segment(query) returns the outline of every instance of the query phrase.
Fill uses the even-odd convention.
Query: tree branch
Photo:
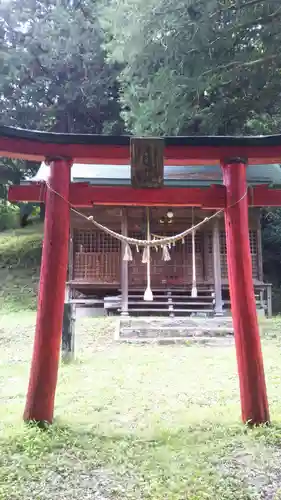
[[[221,13],[228,12],[231,10],[240,10],[251,7],[256,5],[261,4],[261,0],[251,0],[243,4],[239,5],[239,7],[238,8],[236,3],[232,4],[226,8],[222,7],[220,11],[219,12]],[[215,13],[211,14],[210,18],[214,17],[218,12],[213,12]]]
[[[218,66],[214,69],[211,69],[204,72],[197,78],[201,78],[205,76],[214,72],[214,71],[225,70],[230,69],[236,66],[240,69],[244,68],[248,68],[253,66],[267,62],[270,62],[279,58],[281,58],[281,54],[271,54],[273,55],[263,57],[252,61],[246,61],[248,62],[241,63],[238,61],[234,61],[227,64]]]

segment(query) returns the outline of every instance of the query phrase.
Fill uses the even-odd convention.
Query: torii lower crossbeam
[[[74,207],[87,208],[97,205],[114,206],[172,206],[176,207],[195,206],[212,210],[225,208],[226,204],[226,191],[225,186],[219,185],[213,185],[208,188],[186,187],[182,188],[178,187],[166,187],[159,189],[145,189],[137,190],[129,186],[95,186],[84,183],[72,183],[70,186],[69,201]],[[8,198],[10,202],[23,202],[40,203],[45,202],[46,194],[46,184],[38,183],[23,185],[14,185],[9,188]],[[265,185],[259,185],[251,188],[248,192],[247,198],[249,207],[254,207],[281,206],[281,189],[272,189]]]

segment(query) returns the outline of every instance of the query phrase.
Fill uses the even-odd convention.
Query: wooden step
[[[165,287],[159,288],[151,286],[153,292],[168,293],[166,292],[178,293],[191,293],[191,286],[187,288],[176,287],[174,288]],[[215,292],[213,288],[205,288],[198,286],[197,288],[198,292],[203,293]],[[129,293],[143,293],[145,289],[145,285],[141,288],[129,288]],[[121,289],[118,290],[121,292]]]
[[[187,313],[205,313],[203,312],[209,313],[213,311],[213,309],[196,309],[192,308],[178,309],[169,310],[167,307],[167,309],[163,309],[155,308],[151,307],[153,308],[130,308],[130,312],[163,312],[168,313],[175,312],[180,313],[178,312]]]
[[[137,312],[148,313],[156,312],[163,313],[167,313],[167,314],[171,312],[167,307],[166,309],[160,308],[130,308],[129,311],[131,313]]]
[[[198,292],[197,297],[194,297],[190,294],[192,293],[180,294],[174,294],[172,293],[167,295],[170,297],[175,298],[184,298],[186,297],[191,298],[195,298],[199,297],[203,299],[206,298],[212,297],[213,295],[213,293],[211,293],[207,295],[205,294],[203,295],[199,293]]]
[[[195,299],[199,298],[203,300],[208,299],[213,297],[212,294],[206,295],[202,295],[198,293],[197,297],[192,297],[191,294],[186,293],[181,295],[177,294],[177,295],[174,294],[169,292],[164,294],[154,293],[153,289],[152,292],[154,297],[164,298],[168,298],[177,299],[177,298],[182,299],[186,298],[191,299]],[[128,295],[129,297],[138,298],[143,296],[145,292],[138,294],[134,294],[129,292]]]
[[[193,297],[189,296],[184,296],[186,297],[170,297],[168,298],[174,302],[185,302],[187,301],[191,303],[198,301],[206,303],[213,301],[214,301],[215,298],[211,296],[206,297],[202,296]]]
[[[128,299],[128,303],[132,304],[136,304],[136,305],[140,304],[145,304],[150,302],[159,305],[165,305],[173,302],[168,302],[167,299],[162,301],[163,300],[159,300],[159,298],[153,298],[153,301],[144,301],[144,299],[143,298],[137,299],[130,299],[130,296]]]
[[[81,298],[83,299],[70,299],[69,302],[70,303],[74,305],[83,305],[87,306],[98,305],[104,305],[104,300],[102,299],[85,299]]]
[[[211,307],[212,309],[213,303],[214,302],[206,303],[199,302],[193,303],[186,302],[184,303],[177,303],[173,302],[172,304],[174,307],[178,307],[189,306],[193,308],[195,306],[200,306]]]
[[[155,299],[159,299],[168,300],[166,299],[171,298],[166,295],[162,295],[154,294],[153,292],[153,296]],[[128,298],[131,299],[140,299],[142,298],[144,294],[140,295],[134,295],[128,294]]]
[[[171,301],[171,302],[166,301],[161,302],[161,301],[160,301],[155,300],[151,301],[151,304],[157,305],[170,306],[183,306],[187,305],[194,306],[210,306],[214,305],[212,300],[208,302],[201,302],[197,301],[191,302],[190,301],[180,302]],[[128,304],[131,305],[144,305],[148,304],[148,302],[143,300],[141,301],[130,301],[129,299]]]

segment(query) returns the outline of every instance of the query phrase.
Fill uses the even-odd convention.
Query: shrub
[[[13,229],[19,226],[19,216],[20,212],[19,207],[8,202],[2,200],[1,202],[0,200],[0,231],[3,231],[9,229]]]

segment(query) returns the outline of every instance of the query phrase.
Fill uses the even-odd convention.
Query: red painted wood
[[[27,159],[33,161],[42,161],[49,157],[55,157],[72,158],[76,163],[107,164],[130,164],[130,150],[129,146],[104,145],[86,144],[66,144],[44,143],[37,140],[4,137],[0,137],[0,156],[4,156],[14,158]],[[280,163],[281,153],[281,145],[275,146],[231,146],[227,147],[217,146],[166,146],[164,154],[166,165],[218,165],[223,158],[237,157],[248,158],[249,164],[276,163]]]
[[[206,189],[196,188],[172,188],[148,189],[135,189],[129,186],[93,186],[83,183],[75,183],[70,185],[70,201],[73,206],[80,207],[90,207],[94,205],[151,206],[203,206],[206,208],[214,209],[225,205],[225,188],[222,186],[212,186]],[[23,201],[28,201],[33,202],[44,201],[45,193],[45,186],[42,184],[31,184],[33,185],[10,186],[8,197],[10,202]]]
[[[13,185],[9,187],[8,194],[8,198],[11,203],[17,202],[35,202],[33,203],[41,202],[45,202],[46,194],[46,188],[45,184],[33,183],[26,185]]]
[[[225,218],[227,253],[230,292],[237,358],[240,386],[242,417],[243,422],[249,421],[253,424],[259,424],[269,422],[269,414],[262,356],[257,317],[252,275],[252,267],[249,238],[248,209],[248,203],[247,196],[243,198],[247,188],[246,173],[246,165],[242,163],[222,164],[224,183],[226,187],[227,199],[227,207],[225,211]]]
[[[69,230],[70,218],[68,204],[48,189],[46,200],[45,224],[38,304],[36,329],[28,392],[24,414],[24,420],[30,420],[52,422],[53,418],[54,402],[60,352],[66,277],[67,271]],[[51,187],[67,200],[69,196],[70,176],[70,162],[59,160],[51,163],[51,175],[49,180]]]
[[[225,207],[225,186],[215,185],[205,189],[197,188],[170,188],[166,187],[158,190],[136,190],[131,187],[113,186],[93,186],[83,183],[76,183],[70,185],[70,201],[74,207],[90,207],[94,203],[97,205],[107,205],[162,206],[201,206],[207,209],[219,209]],[[255,207],[272,206],[281,206],[281,189],[271,189],[264,185],[249,188],[248,199],[249,206]],[[39,202],[45,201],[45,196],[46,188],[44,184],[34,184],[29,185],[11,186],[8,193],[8,198],[10,202],[18,202],[22,201]]]
[[[257,207],[269,207],[267,206],[276,207],[281,207],[281,189],[267,188],[269,187],[265,185],[261,185],[250,189],[248,199],[250,205]]]

